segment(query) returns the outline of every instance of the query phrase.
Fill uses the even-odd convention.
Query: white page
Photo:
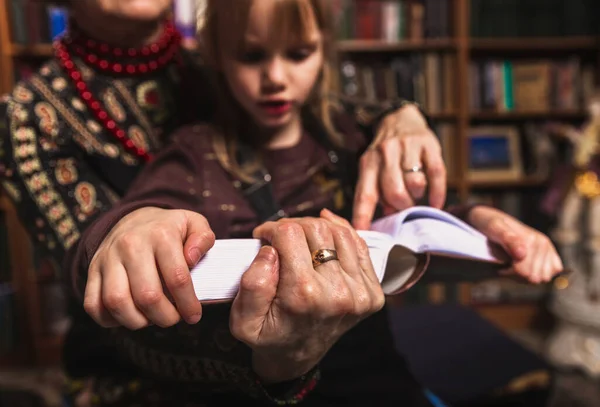
[[[482,233],[475,231],[475,234],[463,229],[455,227],[451,224],[439,219],[423,218],[410,221],[403,224],[400,236],[396,237],[396,242],[416,252],[435,252],[447,254],[467,256],[486,261],[496,261],[500,260],[493,254],[488,239]]]

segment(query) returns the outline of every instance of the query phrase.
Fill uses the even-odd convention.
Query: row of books
[[[583,110],[586,102],[595,88],[595,67],[590,64],[583,64],[578,57],[572,57],[550,60],[488,60],[472,61],[469,66],[470,108],[474,111],[484,110],[507,111],[548,111],[553,109],[568,110]]]
[[[471,37],[510,37],[533,36],[565,36],[598,35],[598,17],[600,10],[598,0],[470,0],[471,8],[470,13]]]
[[[18,44],[24,45],[28,44],[49,43],[55,38],[63,33],[66,28],[68,19],[68,13],[66,9],[35,0],[8,0],[8,14],[11,27],[12,42]]]
[[[423,53],[403,54],[387,62],[381,61],[360,62],[349,59],[342,61],[340,69],[340,85],[342,93],[349,97],[364,99],[371,102],[380,102],[402,98],[414,100],[421,104],[429,113],[451,112],[456,105],[455,101],[456,93],[455,55],[450,53],[427,52]]]
[[[333,0],[334,8],[339,39],[362,39],[395,41],[405,39],[416,40],[426,38],[443,38],[451,36],[452,0]]]

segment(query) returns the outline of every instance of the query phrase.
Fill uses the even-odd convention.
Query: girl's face
[[[232,94],[258,126],[272,130],[284,127],[299,117],[300,109],[307,100],[316,83],[323,68],[324,58],[322,35],[313,16],[313,22],[307,24],[304,35],[288,35],[295,40],[281,40],[284,33],[274,32],[275,11],[275,0],[256,0],[250,10],[248,25],[240,47],[222,57],[222,69]]]

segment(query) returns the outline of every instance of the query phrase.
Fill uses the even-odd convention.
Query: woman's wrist
[[[284,406],[295,405],[304,400],[316,387],[321,376],[319,366],[315,366],[305,374],[292,380],[270,384],[264,383],[260,377],[256,377],[256,384],[264,397],[273,405]]]
[[[306,374],[314,368],[318,364],[318,360],[311,358],[295,358],[282,355],[281,356],[270,353],[265,355],[254,352],[252,360],[253,370],[262,383],[266,385],[275,385],[275,384],[294,380]]]

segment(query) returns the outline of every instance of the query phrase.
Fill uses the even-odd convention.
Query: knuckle
[[[176,289],[176,290],[184,288],[190,284],[191,284],[191,276],[189,271],[187,267],[181,266],[174,266],[169,272],[170,275],[168,279],[166,279],[168,287],[172,289]]]
[[[164,242],[168,242],[172,241],[173,238],[173,234],[170,227],[166,225],[163,226],[151,228],[150,237],[153,241]]]
[[[329,225],[325,220],[319,219],[311,219],[305,223],[307,231],[308,231],[314,235],[322,237],[329,233],[330,229]]]
[[[354,236],[351,230],[347,227],[342,226],[338,225],[332,225],[330,230],[334,238],[342,242],[342,244],[353,244],[355,240]]]
[[[387,192],[386,190],[385,196],[386,200],[391,204],[397,203],[399,202],[403,202],[408,199],[407,191],[403,188],[396,187],[394,188],[390,188]]]
[[[372,166],[375,161],[376,157],[376,153],[373,151],[367,151],[360,157],[359,162],[359,168],[362,172]],[[381,144],[380,146],[377,148],[381,148]]]
[[[130,232],[123,234],[117,239],[115,243],[117,247],[120,251],[127,252],[132,252],[136,251],[136,248],[139,247],[142,241],[141,237],[135,233]]]
[[[445,177],[446,175],[446,168],[444,164],[440,162],[435,162],[435,163],[428,165],[427,171],[430,177]]]
[[[157,323],[158,326],[162,328],[168,328],[173,326],[177,324],[181,321],[181,316],[177,313],[172,314],[174,315],[164,316],[165,320],[160,323]]]
[[[158,304],[161,300],[163,293],[155,290],[142,290],[134,295],[134,300],[135,304],[141,308],[146,309],[150,308]]]
[[[419,176],[413,176],[408,178],[410,179],[405,180],[406,186],[409,189],[423,189],[425,188],[427,183],[425,177],[418,175]]]
[[[201,235],[201,239],[206,242],[210,244],[211,246],[215,243],[216,237],[215,233],[211,230],[207,230]]]
[[[112,313],[119,312],[122,308],[126,306],[129,300],[129,295],[124,292],[116,290],[111,290],[110,292],[106,293],[103,299],[104,305],[108,311]]]
[[[282,222],[277,225],[275,229],[275,233],[285,239],[294,239],[303,234],[303,229],[301,225],[296,222]]]
[[[255,278],[251,275],[246,273],[242,277],[240,281],[240,288],[244,291],[254,292],[258,291],[260,292],[270,288],[270,283],[269,279],[263,276],[259,278]]]

